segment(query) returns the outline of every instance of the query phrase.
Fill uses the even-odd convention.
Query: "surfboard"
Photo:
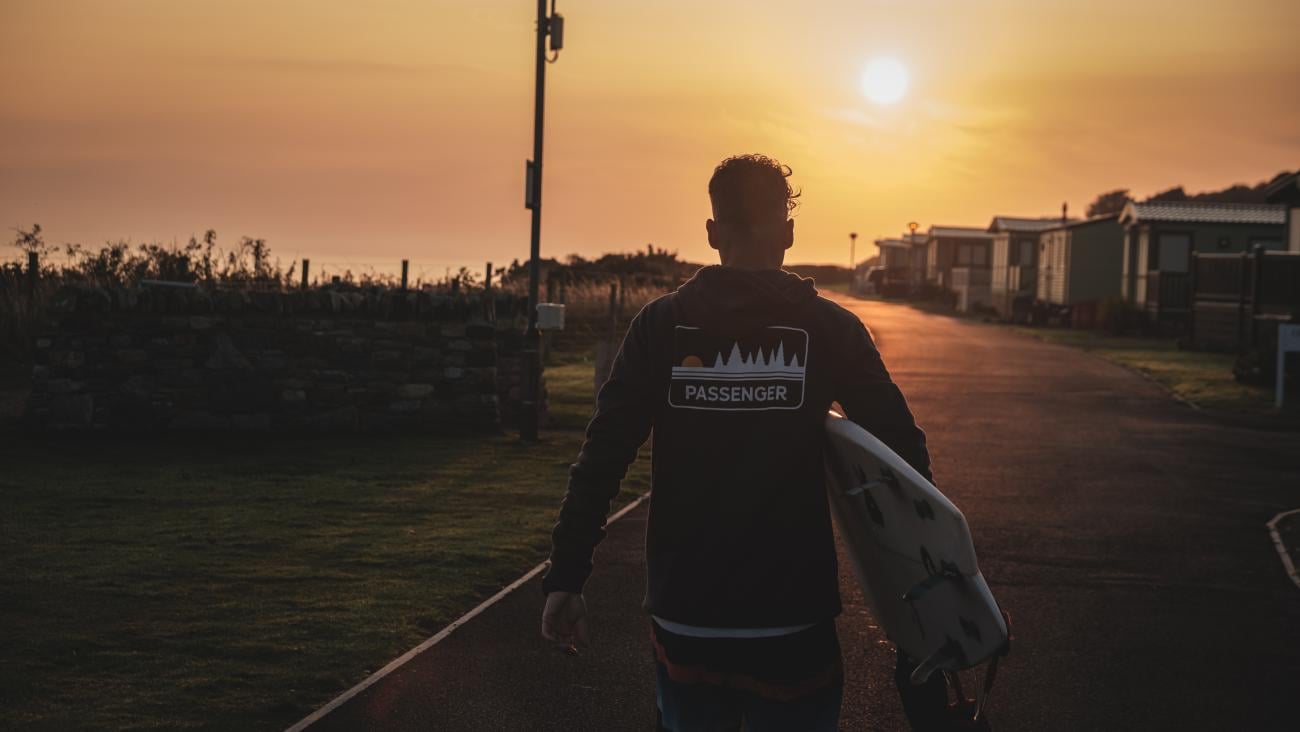
[[[911,679],[920,684],[935,670],[956,671],[973,667],[1004,652],[1008,641],[1008,627],[978,566],[970,530],[962,512],[934,486],[881,441],[856,424],[831,411],[826,423],[827,490],[832,513],[869,607],[886,635],[906,654],[920,663]]]

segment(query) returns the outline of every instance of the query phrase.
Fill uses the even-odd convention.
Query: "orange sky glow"
[[[704,236],[707,178],[721,157],[759,151],[789,163],[804,194],[789,262],[847,262],[848,231],[860,232],[859,254],[875,253],[866,241],[902,231],[907,222],[985,225],[993,215],[1052,215],[1065,200],[1076,214],[1099,192],[1123,186],[1142,196],[1179,184],[1192,191],[1258,181],[1300,163],[1300,4],[1290,0],[1104,0],[1076,3],[1035,0],[849,0],[800,3],[558,0],[567,22],[565,51],[549,70],[543,254],[551,257],[663,246],[697,262],[713,261]],[[242,235],[265,237],[276,256],[378,266],[406,257],[427,276],[461,265],[527,258],[529,214],[522,206],[524,160],[531,155],[534,4],[527,1],[229,0],[207,3],[166,0],[5,0],[1,6],[0,225],[42,224],[51,243],[99,244],[108,239],[180,241],[214,227],[227,245]],[[906,97],[881,107],[864,97],[858,78],[870,58],[899,58],[912,78]]]

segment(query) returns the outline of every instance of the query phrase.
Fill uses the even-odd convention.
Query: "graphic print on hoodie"
[[[676,325],[674,330],[673,361],[668,395],[669,405],[676,408],[728,411],[771,410],[795,410],[803,406],[809,338],[808,332],[802,328],[782,326],[768,326],[741,336],[729,336],[694,326]]]

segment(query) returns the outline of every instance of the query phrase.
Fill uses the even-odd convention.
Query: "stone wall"
[[[36,339],[32,391],[26,416],[33,429],[105,429],[147,432],[178,430],[224,431],[337,432],[412,430],[499,430],[516,410],[521,384],[519,350],[525,305],[516,297],[497,293],[441,294],[383,288],[291,291],[205,290],[201,288],[151,285],[128,289],[69,288],[56,295],[48,322]]]

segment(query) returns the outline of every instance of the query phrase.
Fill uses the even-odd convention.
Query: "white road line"
[[[1279,514],[1272,518],[1266,525],[1280,557],[1284,567],[1293,583],[1300,588],[1300,576],[1287,548],[1277,529],[1277,524],[1289,515],[1300,514],[1300,509],[1294,509]]]
[[[469,621],[536,576],[546,568],[547,562],[542,562],[483,602],[445,627],[433,636],[394,660],[370,676],[286,730],[286,732],[301,732],[349,700],[376,683],[420,654],[443,640],[455,630]],[[650,494],[646,492],[608,518],[607,525],[611,524],[641,504]]]

